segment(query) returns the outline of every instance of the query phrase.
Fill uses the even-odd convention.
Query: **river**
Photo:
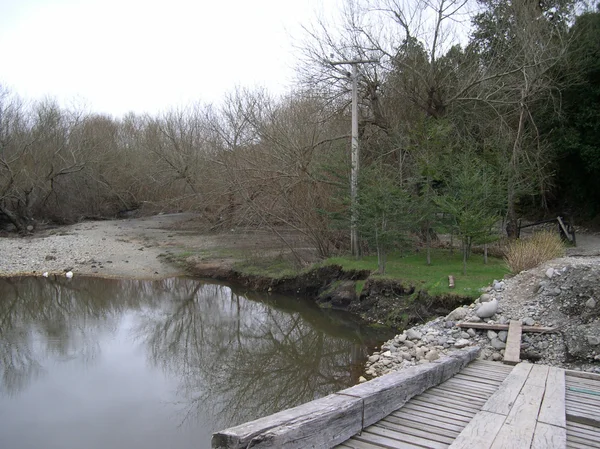
[[[368,353],[394,334],[388,329],[376,329],[345,313],[320,309],[307,300],[243,292],[225,285],[184,278],[171,278],[159,281],[119,280],[92,278],[25,277],[0,279],[0,449],[142,448],[209,449],[212,432],[303,403],[357,383]]]

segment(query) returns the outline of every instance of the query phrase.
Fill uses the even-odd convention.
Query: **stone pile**
[[[381,350],[372,354],[367,363],[366,376],[371,378],[411,366],[428,363],[454,350],[475,345],[482,347],[480,358],[498,361],[503,359],[508,331],[481,330],[470,328],[460,328],[455,325],[460,322],[469,323],[507,324],[511,320],[521,320],[523,325],[532,326],[558,327],[558,333],[522,333],[521,358],[529,361],[596,372],[600,371],[600,266],[587,266],[550,268],[545,271],[541,280],[529,278],[529,293],[513,300],[513,294],[525,278],[519,277],[493,282],[473,304],[457,308],[448,315],[408,329],[382,345]]]

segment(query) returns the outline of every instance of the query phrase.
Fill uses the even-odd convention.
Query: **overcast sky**
[[[79,104],[83,103],[91,110],[119,116],[129,111],[154,113],[194,101],[216,102],[237,86],[251,87],[262,86],[277,94],[282,93],[292,84],[296,59],[292,45],[302,38],[301,24],[308,24],[316,18],[318,13],[331,14],[339,0],[17,0],[0,0],[0,82],[26,99],[34,99],[48,96],[56,98],[64,104],[74,101]]]

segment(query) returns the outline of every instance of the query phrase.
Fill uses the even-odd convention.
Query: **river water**
[[[160,281],[111,280],[94,278],[73,278],[0,278],[0,449],[140,448],[209,449],[212,432],[312,400],[356,383],[369,352],[391,336],[391,330],[375,330],[347,314],[319,309],[307,300],[245,293],[224,285],[183,278],[173,278]]]

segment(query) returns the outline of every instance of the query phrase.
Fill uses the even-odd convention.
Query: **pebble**
[[[470,344],[469,340],[465,339],[458,339],[454,345],[455,347],[461,349],[459,348],[463,348],[469,345]]]
[[[497,338],[496,338],[492,340],[491,341],[491,346],[496,349],[503,349],[507,346],[506,345],[504,342]]]
[[[533,326],[535,325],[535,321],[534,319],[530,317],[527,317],[522,320],[522,324],[528,326]]]

